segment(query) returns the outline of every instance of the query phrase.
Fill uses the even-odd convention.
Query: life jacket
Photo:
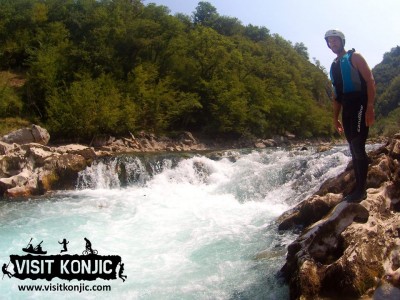
[[[336,58],[331,65],[330,74],[331,81],[334,88],[335,96],[336,100],[340,102],[347,99],[351,99],[355,97],[361,97],[367,95],[367,86],[365,81],[358,70],[352,65],[351,60],[352,54],[356,51],[353,48],[340,58]]]

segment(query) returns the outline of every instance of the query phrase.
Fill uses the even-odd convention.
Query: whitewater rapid
[[[0,264],[8,263],[10,254],[22,254],[21,250],[32,237],[38,241],[44,241],[42,246],[50,253],[59,253],[60,247],[58,242],[65,238],[69,241],[68,247],[70,252],[79,253],[83,250],[83,238],[88,237],[99,254],[121,256],[128,280],[85,282],[89,284],[108,284],[113,289],[109,292],[18,292],[18,285],[49,284],[46,280],[33,280],[3,279],[0,283],[3,296],[7,299],[117,299],[288,299],[288,288],[275,276],[284,263],[286,247],[296,236],[292,233],[278,233],[275,222],[278,216],[316,191],[322,182],[342,172],[349,161],[349,154],[346,146],[338,146],[329,151],[319,153],[313,148],[303,151],[278,148],[262,150],[228,151],[216,153],[173,155],[122,156],[97,161],[80,174],[76,190],[59,192],[28,200],[16,201],[0,201]],[[261,251],[265,254],[262,259],[256,257]],[[51,283],[64,283],[58,279],[54,279]],[[80,283],[74,280],[67,284]]]

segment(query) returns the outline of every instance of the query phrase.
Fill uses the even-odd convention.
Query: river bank
[[[369,154],[370,162],[367,181],[367,198],[359,203],[350,203],[342,202],[343,195],[350,193],[355,183],[351,162],[343,173],[324,182],[316,193],[281,216],[278,220],[280,230],[298,229],[300,236],[289,246],[285,264],[281,271],[290,287],[291,299],[347,298],[352,299],[399,299],[400,295],[400,139],[400,133],[383,146]]]
[[[281,272],[289,284],[291,298],[315,299],[319,297],[331,297],[335,296],[370,297],[388,286],[396,291],[399,281],[399,225],[400,173],[399,167],[400,151],[400,135],[396,135],[381,147],[369,154],[371,161],[368,176],[368,198],[359,204],[342,203],[342,195],[350,190],[354,182],[351,165],[342,173],[325,181],[315,193],[278,218],[279,230],[292,231],[299,237],[288,247],[286,262]],[[33,141],[21,144],[2,142],[0,146],[4,153],[0,158],[0,189],[3,197],[26,199],[32,195],[42,195],[49,191],[75,189],[78,173],[90,166],[97,160],[103,157],[121,155],[125,153],[196,151],[216,151],[220,149],[239,148],[238,144],[248,148],[260,148],[267,147],[267,141],[240,142],[208,143],[187,132],[173,140],[156,137],[145,133],[136,137],[132,136],[125,139],[108,139],[104,145],[98,145],[95,141],[90,145],[69,144],[65,145],[50,145],[46,133],[37,134],[32,131]],[[296,147],[295,153],[307,152],[307,146],[322,146],[317,150],[324,154],[332,144],[320,142],[316,144],[306,141],[300,143],[285,137],[270,145],[275,149],[284,146]],[[199,179],[201,184],[212,171],[212,167],[204,168],[210,162],[201,160],[193,162],[193,166],[203,174]],[[232,186],[241,186],[240,195],[246,195],[249,183],[240,175]],[[278,164],[276,172],[287,179],[289,174],[298,173],[295,165],[283,172]],[[118,164],[111,164],[105,167],[112,168],[117,177],[125,170]],[[262,176],[251,181],[265,180],[271,173],[271,166],[267,166]],[[304,181],[306,176],[300,176],[300,181],[293,186],[311,184]],[[172,177],[166,171],[165,179],[156,184],[163,184]],[[133,198],[147,197],[149,190]],[[243,165],[238,165],[235,173],[242,170]],[[255,173],[251,164],[249,173]],[[273,196],[265,198],[271,200],[277,196]],[[279,141],[289,141],[279,145]],[[121,199],[127,196],[122,192]],[[315,175],[320,173],[315,170]]]
[[[211,138],[204,136],[196,136],[189,132],[183,132],[173,137],[157,136],[150,133],[142,132],[135,136],[131,134],[127,137],[117,138],[105,135],[96,137],[88,144],[55,144],[51,142],[50,136],[46,129],[36,125],[12,132],[2,137],[0,143],[0,197],[10,198],[25,197],[33,195],[42,195],[49,191],[56,190],[73,189],[79,172],[90,166],[93,161],[102,157],[109,157],[129,153],[215,151],[226,149],[256,148],[261,149],[269,147],[296,147],[304,149],[312,145],[318,145],[320,151],[324,151],[330,148],[333,143],[327,140],[297,140],[293,135],[277,136],[271,139],[239,138]]]

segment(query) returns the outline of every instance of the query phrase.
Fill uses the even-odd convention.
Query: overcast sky
[[[269,29],[272,34],[276,33],[295,44],[297,42],[303,42],[307,48],[311,61],[315,57],[328,71],[335,56],[327,47],[323,37],[326,31],[333,28],[342,30],[346,36],[346,49],[354,48],[363,55],[372,69],[376,65],[382,61],[383,55],[394,47],[400,44],[400,0],[337,0],[333,1],[321,0],[208,0],[216,8],[219,15],[239,18],[243,25],[251,25],[264,26]],[[191,16],[200,1],[196,0],[144,0],[144,4],[153,3],[166,6],[170,9],[172,16],[176,13],[183,13]]]

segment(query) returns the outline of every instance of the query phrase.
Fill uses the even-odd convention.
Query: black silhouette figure
[[[84,255],[93,254],[97,254],[98,252],[97,250],[93,250],[92,247],[92,245],[90,241],[85,237],[84,239],[86,242],[86,243],[85,249],[82,254]]]
[[[4,263],[2,267],[3,276],[2,279],[4,279],[4,275],[6,275],[10,278],[14,276],[7,270],[10,263],[10,261],[8,265],[7,265]]]
[[[46,254],[47,252],[48,251],[43,251],[41,245],[43,241],[41,241],[35,248],[31,243],[31,242],[33,238],[31,238],[30,242],[28,244],[25,248],[22,248],[23,251],[28,253],[35,254]]]
[[[62,242],[58,242],[58,243],[63,245],[63,249],[59,252],[62,253],[68,251],[67,246],[67,244],[70,242],[68,241],[64,238]]]
[[[124,269],[124,263],[121,263],[120,261],[120,267],[118,275],[120,279],[121,278],[123,281],[124,282],[126,280],[127,276],[125,275],[123,275]]]

